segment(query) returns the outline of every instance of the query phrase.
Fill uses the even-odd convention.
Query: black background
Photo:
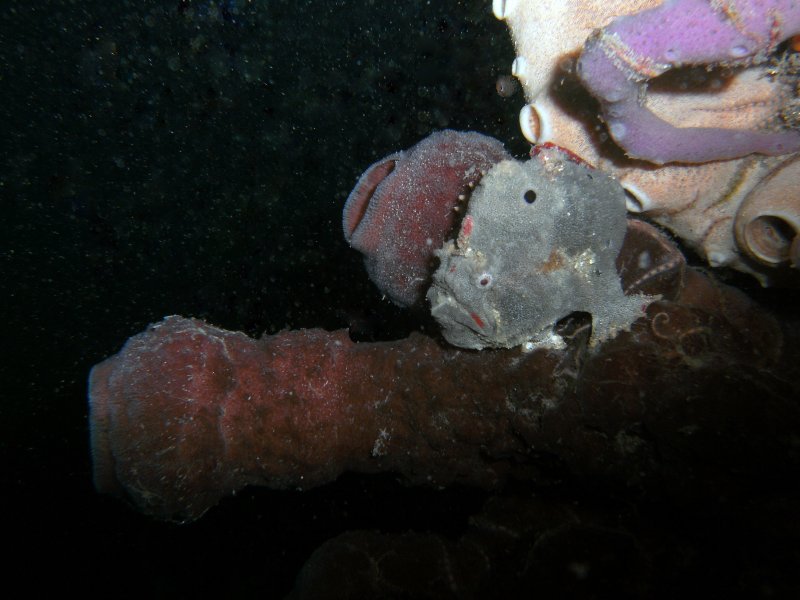
[[[457,530],[483,501],[481,492],[410,490],[388,477],[347,476],[335,484],[304,493],[245,490],[191,525],[164,524],[139,515],[117,500],[97,494],[92,487],[85,380],[91,366],[119,350],[126,339],[169,313],[196,317],[255,336],[288,328],[353,326],[369,337],[401,337],[414,321],[382,299],[365,275],[360,258],[341,238],[341,207],[358,176],[372,162],[442,128],[477,130],[502,139],[518,156],[527,150],[516,125],[522,94],[504,100],[495,91],[496,76],[508,72],[514,53],[505,26],[491,15],[491,3],[483,0],[430,2],[244,0],[4,2],[0,9],[0,140],[0,200],[0,283],[5,324],[2,344],[0,420],[5,543],[13,558],[5,566],[6,578],[31,593],[43,586],[116,596],[283,595],[291,590],[297,570],[320,543],[343,531],[356,528]]]

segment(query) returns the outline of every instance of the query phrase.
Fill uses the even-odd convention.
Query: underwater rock
[[[609,176],[576,161],[558,148],[541,148],[529,162],[505,160],[488,171],[472,195],[457,240],[447,242],[436,254],[441,262],[428,295],[432,312],[449,342],[462,348],[513,347],[524,343],[528,350],[540,346],[560,346],[563,342],[553,331],[554,324],[574,311],[592,314],[592,345],[614,337],[618,331],[627,330],[656,297],[638,294],[625,296],[615,265],[626,231],[626,198],[623,188]]]

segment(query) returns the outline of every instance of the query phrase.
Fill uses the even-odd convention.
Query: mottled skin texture
[[[573,156],[558,148],[539,148],[529,161],[503,161],[488,171],[472,195],[456,242],[448,241],[437,254],[440,263],[427,296],[434,316],[449,343],[464,348],[548,346],[558,342],[552,330],[557,321],[578,310],[592,315],[592,345],[614,336],[641,316],[652,297],[624,294],[614,264],[626,234],[625,192],[614,179],[575,160]]]
[[[655,8],[615,19],[610,25],[593,33],[586,42],[577,65],[577,71],[586,88],[599,100],[610,134],[629,156],[659,164],[674,162],[696,163],[737,158],[749,154],[782,155],[800,150],[800,131],[761,131],[700,127],[676,127],[656,116],[641,102],[648,80],[680,65],[748,65],[764,61],[780,42],[800,32],[800,3],[793,0],[727,0],[723,2],[704,0],[670,0]]]

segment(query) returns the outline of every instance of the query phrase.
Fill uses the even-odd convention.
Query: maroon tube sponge
[[[714,486],[729,472],[719,464],[735,464],[738,473],[781,467],[800,426],[798,367],[779,325],[742,294],[684,266],[683,260],[667,239],[642,222],[630,223],[618,267],[625,290],[662,294],[629,330],[593,349],[588,346],[590,329],[577,314],[558,327],[567,348],[526,353],[520,350],[461,351],[419,334],[391,343],[353,343],[345,331],[291,330],[257,340],[191,319],[171,316],[130,339],[119,353],[94,367],[90,375],[89,394],[95,485],[99,491],[126,497],[139,510],[165,519],[192,520],[229,494],[249,484],[281,489],[306,488],[333,480],[344,471],[400,473],[410,483],[438,485],[461,483],[493,488],[511,476],[532,480],[556,465],[561,476],[613,486],[657,486],[656,494],[692,494],[705,486]],[[769,442],[749,436],[752,430],[771,431]]]
[[[91,427],[96,489],[125,496],[142,511],[167,518],[196,519],[223,495],[252,483],[277,488],[311,487],[334,479],[345,469],[366,472],[400,470],[410,481],[446,484],[457,481],[490,486],[506,475],[508,463],[485,461],[484,451],[504,456],[526,451],[514,434],[506,402],[509,389],[537,382],[544,392],[557,357],[526,356],[519,365],[519,352],[494,353],[488,365],[482,355],[443,348],[432,339],[417,335],[392,343],[356,344],[342,331],[305,330],[285,332],[258,340],[210,326],[202,321],[172,316],[130,339],[120,353],[97,365],[90,374]]]
[[[434,251],[439,248],[458,223],[458,210],[482,175],[495,164],[511,157],[498,140],[478,133],[443,130],[429,135],[407,151],[392,154],[371,165],[360,178],[347,200],[343,213],[344,237],[351,246],[363,254],[368,274],[380,290],[399,306],[411,306],[423,300],[435,268]]]

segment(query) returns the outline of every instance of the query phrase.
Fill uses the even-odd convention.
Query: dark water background
[[[168,314],[197,316],[223,327],[256,335],[285,328],[358,326],[371,335],[402,335],[412,321],[380,298],[341,235],[341,206],[360,173],[373,161],[444,127],[477,130],[502,139],[517,156],[526,151],[515,117],[523,98],[501,99],[495,91],[495,78],[509,69],[514,53],[504,25],[493,18],[489,0],[375,1],[204,0],[2,2],[0,6],[0,202],[0,282],[5,323],[1,358],[0,447],[5,547],[13,554],[5,566],[7,582],[20,582],[29,595],[47,584],[84,594],[107,592],[117,597],[280,596],[290,591],[298,568],[321,542],[347,529],[457,531],[484,498],[479,491],[406,490],[388,477],[347,477],[331,486],[305,493],[248,490],[211,511],[199,523],[185,527],[154,522],[93,491],[87,427],[86,376],[91,366],[118,350],[126,338]]]

